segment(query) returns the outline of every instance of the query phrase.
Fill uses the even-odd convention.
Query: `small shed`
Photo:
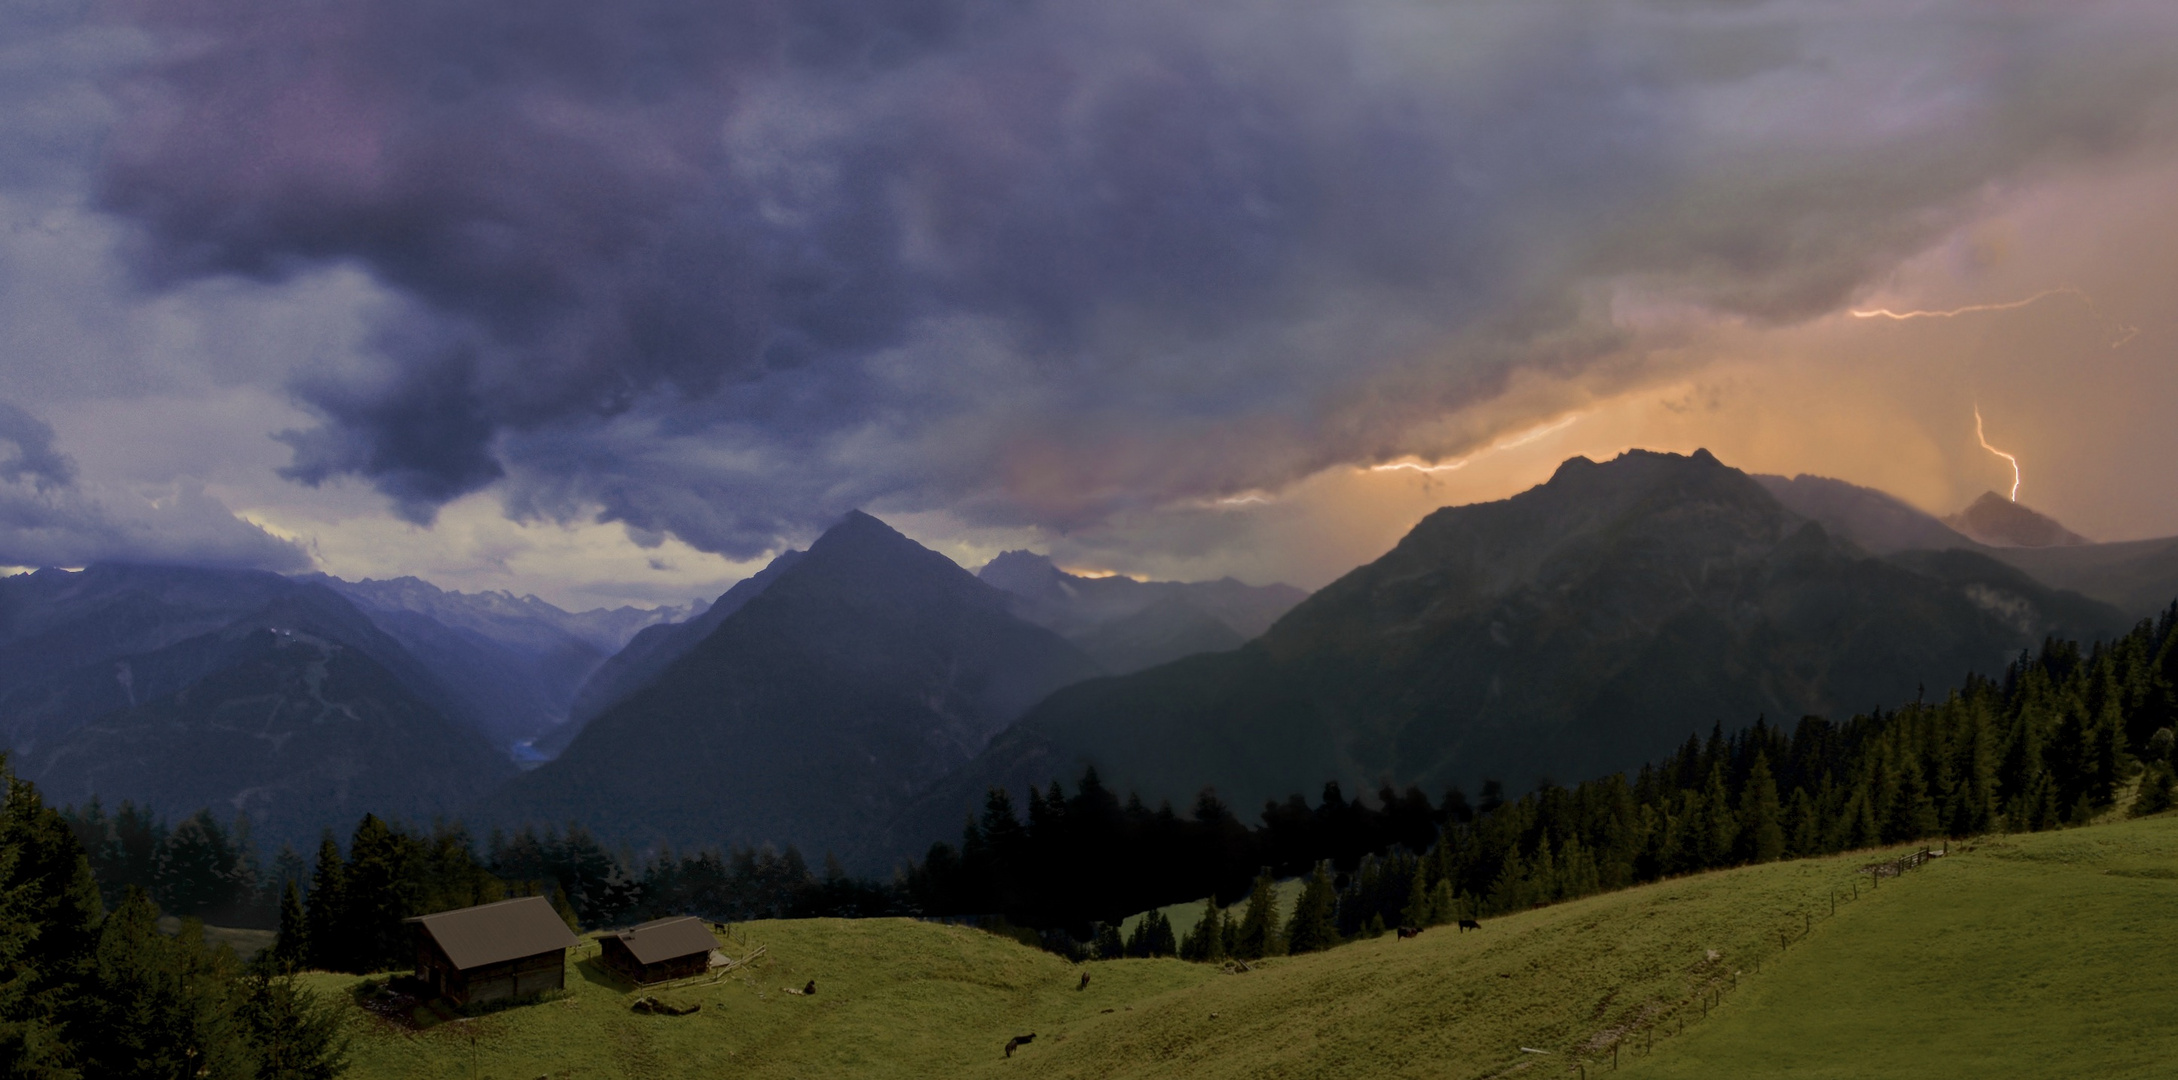
[[[708,968],[711,954],[717,943],[701,919],[683,916],[659,919],[601,937],[601,960],[611,969],[639,984],[651,983],[700,974]]]
[[[563,988],[566,949],[579,943],[559,914],[542,897],[524,897],[408,919],[416,927],[416,977],[439,995],[461,1005],[527,996]]]

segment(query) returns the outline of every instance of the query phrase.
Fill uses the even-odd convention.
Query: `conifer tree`
[[[1288,952],[1296,954],[1323,950],[1339,943],[1341,939],[1336,924],[1336,907],[1337,897],[1328,860],[1319,863],[1312,874],[1306,880],[1285,934]]]
[[[1461,899],[1448,878],[1437,882],[1432,888],[1430,896],[1429,919],[1422,926],[1432,926],[1449,924],[1461,917],[1460,910]]]
[[[1180,954],[1184,959],[1200,962],[1219,962],[1226,958],[1224,914],[1217,904],[1214,895],[1206,900],[1203,916],[1189,932],[1181,945]]]
[[[1254,959],[1285,954],[1285,948],[1279,932],[1280,915],[1275,882],[1267,866],[1260,871],[1253,885],[1246,909],[1238,925],[1234,943],[1229,951],[1239,959]]]
[[[274,943],[268,953],[270,961],[279,974],[289,974],[302,969],[310,960],[307,919],[297,883],[291,880],[284,884],[279,911],[279,922]]]
[[[104,1077],[186,1077],[207,1080],[246,1080],[256,1074],[256,1063],[229,989],[237,972],[203,946],[200,926],[187,922],[181,935],[170,939],[156,928],[157,912],[148,896],[133,887],[103,924],[95,954],[96,990],[85,1037],[77,1043],[85,1059],[85,1075]]]
[[[332,1080],[346,1070],[347,1039],[342,1033],[341,1014],[298,983],[291,974],[278,971],[269,955],[261,953],[242,978],[238,1013],[255,1056],[258,1080]]]
[[[1402,925],[1418,928],[1426,927],[1433,924],[1432,902],[1427,886],[1425,875],[1418,866],[1412,877],[1406,903],[1400,913]]]
[[[328,971],[352,971],[357,963],[349,921],[346,863],[329,828],[323,832],[307,903],[304,937],[308,967]]]
[[[1783,855],[1785,848],[1784,825],[1776,786],[1766,753],[1758,752],[1750,769],[1746,784],[1741,794],[1740,813],[1745,841],[1743,853],[1748,860],[1757,863],[1774,861]]]
[[[1521,858],[1518,848],[1514,847],[1507,852],[1501,864],[1498,876],[1492,884],[1488,899],[1491,910],[1505,912],[1527,907],[1531,898],[1529,876],[1525,861]]]

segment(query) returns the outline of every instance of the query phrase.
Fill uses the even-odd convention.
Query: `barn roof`
[[[638,962],[647,965],[714,949],[718,945],[701,919],[689,915],[655,920],[615,933]]]
[[[542,897],[524,897],[408,919],[419,926],[436,942],[457,969],[465,970],[574,946],[579,943],[557,912]]]

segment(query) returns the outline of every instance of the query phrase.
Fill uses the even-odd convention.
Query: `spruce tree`
[[[78,1074],[75,1044],[84,1036],[83,1019],[95,992],[93,963],[101,905],[97,887],[79,841],[61,814],[44,805],[34,786],[9,773],[4,753],[0,758],[0,909],[0,1075],[48,1080],[73,1080]]]
[[[1774,861],[1783,855],[1785,848],[1785,833],[1776,785],[1766,754],[1758,751],[1741,794],[1740,817],[1743,823],[1744,857],[1752,862],[1759,863]]]
[[[1285,954],[1285,949],[1279,933],[1280,915],[1276,893],[1276,885],[1268,867],[1264,867],[1256,878],[1243,916],[1239,923],[1231,952],[1239,959],[1254,959]]]
[[[268,953],[269,958],[278,974],[290,974],[301,969],[309,963],[311,956],[308,940],[307,918],[297,883],[291,880],[285,883],[279,909],[279,921],[275,941]]]
[[[170,939],[156,928],[158,913],[146,894],[133,887],[103,924],[95,954],[95,994],[84,1037],[79,1042],[87,1076],[200,1078],[204,1080],[246,1080],[256,1075],[256,1062],[242,1022],[238,1019],[232,989],[236,974],[226,953],[206,950],[199,925],[186,922],[182,933]]]
[[[321,970],[346,972],[357,969],[348,909],[346,864],[330,829],[323,833],[307,903],[304,937],[308,967]]]
[[[1336,922],[1337,897],[1328,861],[1322,861],[1306,880],[1285,934],[1288,952],[1295,954],[1325,950],[1341,941]]]
[[[1400,913],[1402,925],[1420,928],[1432,925],[1432,901],[1427,887],[1426,876],[1418,865],[1412,876],[1406,903]]]
[[[291,974],[279,971],[268,954],[261,953],[242,979],[238,1014],[257,1061],[259,1080],[332,1080],[346,1070],[347,1039],[342,1033],[341,1013],[295,980]]]
[[[1186,936],[1180,946],[1180,955],[1185,959],[1198,962],[1218,962],[1226,958],[1224,916],[1213,895],[1207,899],[1202,917]]]

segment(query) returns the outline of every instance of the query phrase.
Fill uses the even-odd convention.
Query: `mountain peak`
[[[1993,547],[2019,547],[2028,548],[2078,546],[2091,542],[2053,519],[1991,491],[1986,492],[1960,512],[1942,519],[1945,524],[1978,542]]]

